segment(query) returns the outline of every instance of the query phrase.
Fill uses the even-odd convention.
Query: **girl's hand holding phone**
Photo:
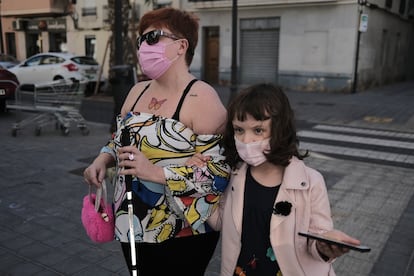
[[[360,241],[338,230],[334,230],[326,232],[322,235],[311,233],[304,233],[300,232],[297,234],[308,238],[318,240],[316,245],[319,252],[324,256],[329,259],[338,257],[350,251],[351,250],[355,250],[359,252],[369,252],[370,248],[361,244]]]

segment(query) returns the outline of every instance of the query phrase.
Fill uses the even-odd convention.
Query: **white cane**
[[[132,195],[132,191],[128,191],[127,193],[128,207],[128,211],[129,227],[130,233],[129,238],[130,242],[131,254],[132,274],[133,276],[137,276],[138,275],[137,271],[136,260],[135,236],[134,229],[133,214],[134,216],[133,210]]]
[[[132,197],[132,175],[125,175],[125,180],[127,193],[128,209],[129,232],[129,236],[131,255],[131,266],[132,264],[131,270],[133,276],[137,276],[138,272],[136,262],[136,252],[135,243],[134,220],[133,204]],[[129,146],[131,143],[129,130],[126,126],[122,131],[121,140],[122,146]]]

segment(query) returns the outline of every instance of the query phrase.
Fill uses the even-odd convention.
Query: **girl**
[[[310,275],[318,276],[327,275],[335,275],[331,263],[333,259],[345,253],[349,250],[299,236],[297,232],[311,232],[316,233],[357,245],[359,241],[333,228],[328,196],[323,176],[317,171],[306,166],[302,160],[308,153],[301,154],[298,149],[298,141],[294,121],[294,114],[287,97],[280,88],[267,84],[258,84],[244,90],[233,99],[228,108],[228,119],[223,141],[226,160],[233,169],[230,182],[221,201],[220,206],[208,220],[213,228],[222,230],[222,251],[221,276],[246,275],[274,276],[285,275],[289,276]],[[194,164],[209,158],[198,156],[191,159]]]

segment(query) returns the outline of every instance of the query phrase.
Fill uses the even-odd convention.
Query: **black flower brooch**
[[[281,201],[283,202],[277,202],[273,209],[273,214],[278,215],[287,216],[289,215],[291,211],[292,205],[290,202],[286,201]]]

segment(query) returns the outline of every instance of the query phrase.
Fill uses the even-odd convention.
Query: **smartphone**
[[[317,240],[324,242],[328,244],[336,245],[338,246],[347,248],[361,252],[368,252],[372,249],[367,246],[363,245],[355,245],[343,242],[325,237],[324,236],[313,233],[309,233],[298,232],[298,235]]]

